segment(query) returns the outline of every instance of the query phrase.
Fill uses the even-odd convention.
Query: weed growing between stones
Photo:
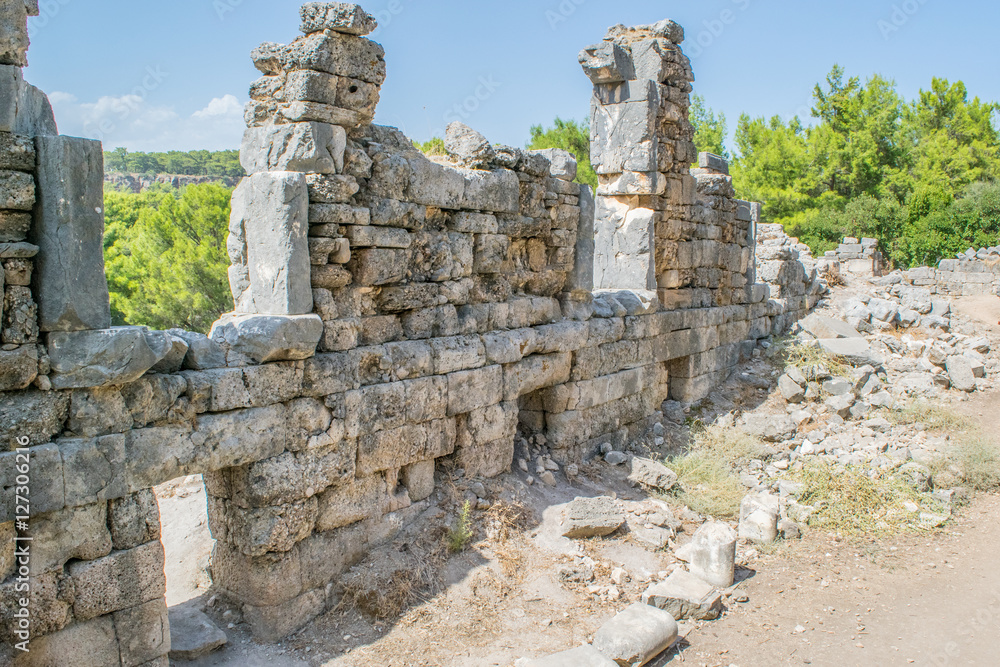
[[[472,523],[472,504],[467,500],[463,505],[458,517],[458,521],[449,531],[447,537],[448,548],[453,553],[458,553],[464,551],[473,537],[474,533],[474,529]]]
[[[884,412],[884,417],[889,421],[897,425],[923,425],[923,430],[942,431],[952,434],[961,433],[969,431],[971,426],[967,418],[939,405],[935,405],[923,399],[912,403],[899,410],[889,410]]]
[[[523,563],[525,558],[524,543],[524,532],[528,526],[530,518],[530,510],[522,504],[499,501],[490,506],[485,518],[487,539],[492,550],[500,564],[504,576],[513,579],[520,579],[524,573]]]
[[[763,448],[759,440],[741,431],[716,425],[706,426],[696,423],[691,430],[691,444],[685,454],[669,458],[666,465],[678,475],[678,499],[696,512],[721,519],[738,517],[740,504],[746,490],[740,480],[738,471],[741,466],[760,456]]]
[[[986,492],[992,492],[1000,489],[1000,448],[981,433],[974,433],[958,440],[954,448],[949,454],[949,458],[956,464],[960,471],[965,484],[977,491]]]

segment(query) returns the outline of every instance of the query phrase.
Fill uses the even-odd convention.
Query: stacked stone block
[[[860,239],[848,237],[839,246],[837,250],[825,252],[825,258],[830,261],[838,262],[843,271],[852,275],[871,278],[884,275],[886,264],[884,257],[878,249],[878,239],[864,238]]]
[[[920,267],[909,270],[904,273],[905,281],[912,285],[929,288],[933,294],[956,296],[974,296],[988,294],[1000,295],[1000,248],[993,247],[977,250],[971,249],[958,255],[956,259],[941,260],[936,268]]]
[[[799,242],[797,238],[789,237],[780,224],[758,224],[757,229],[756,263],[758,280],[768,287],[768,316],[772,319],[771,334],[779,334],[790,328],[794,323],[808,314],[828,291],[826,282],[808,246]]]

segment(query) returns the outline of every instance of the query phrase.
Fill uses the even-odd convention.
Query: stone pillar
[[[234,192],[228,244],[235,313],[223,315],[210,336],[226,349],[230,365],[306,359],[314,354],[324,332],[324,322],[314,311],[314,288],[342,289],[354,280],[344,265],[352,258],[351,245],[340,223],[355,220],[350,198],[359,190],[356,165],[369,159],[348,150],[348,133],[372,121],[385,73],[382,47],[364,37],[376,27],[375,21],[357,5],[344,3],[307,3],[301,10],[303,36],[288,45],[268,43],[254,50],[252,59],[264,76],[251,86],[241,161],[249,175]],[[389,523],[381,520],[394,500],[384,474],[355,478],[358,434],[332,436],[344,415],[335,418],[321,401],[303,400],[295,408],[307,425],[310,444],[265,461],[206,475],[210,524],[217,541],[212,565],[215,584],[241,607],[257,638],[276,641],[302,627],[334,603],[332,582],[368,550]],[[406,266],[388,266],[393,273]]]
[[[104,172],[102,144],[98,141],[64,136],[41,136],[36,138],[38,162],[37,180],[39,192],[31,238],[39,248],[35,277],[35,288],[39,306],[39,327],[42,332],[106,329],[111,326],[109,294],[105,274],[103,248],[104,221],[103,186]]]
[[[694,158],[693,129],[687,119],[692,76],[689,62],[679,46],[684,37],[682,28],[670,20],[651,25],[632,27],[616,26],[610,30],[602,43],[587,48],[580,54],[580,62],[595,86],[592,108],[592,163],[600,178],[596,204],[594,273],[595,289],[656,291],[661,274],[667,271],[673,257],[671,242],[676,240],[681,222],[687,219],[694,192],[693,182],[686,169]]]

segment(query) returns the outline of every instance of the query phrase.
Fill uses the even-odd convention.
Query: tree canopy
[[[116,173],[166,174],[227,177],[242,177],[245,173],[239,161],[239,150],[233,150],[212,152],[203,150],[185,152],[175,151],[154,153],[130,152],[125,147],[120,147],[104,153],[106,171]]]
[[[226,248],[231,190],[214,184],[189,185],[179,191],[163,186],[155,187],[140,194],[111,190],[105,191],[105,259],[113,319],[116,324],[146,325],[158,329],[177,327],[205,333],[219,316],[233,308],[227,273],[230,264]]]
[[[529,150],[540,150],[554,148],[564,149],[575,155],[578,165],[577,181],[596,188],[598,184],[598,179],[590,160],[590,131],[589,122],[585,121],[581,123],[571,120],[563,120],[557,116],[552,127],[544,128],[541,124],[530,128],[531,138],[527,145]]]

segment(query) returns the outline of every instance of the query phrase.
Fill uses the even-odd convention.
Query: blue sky
[[[647,23],[670,17],[686,28],[684,48],[694,63],[696,91],[729,117],[730,130],[741,112],[757,115],[808,116],[813,86],[838,62],[853,76],[880,73],[896,80],[901,94],[910,99],[935,76],[964,80],[974,96],[1000,101],[1000,57],[995,36],[1000,6],[985,0],[845,0],[821,2],[806,0],[631,0],[507,0],[500,2],[444,0],[369,0],[362,5],[381,20],[374,38],[385,46],[388,71],[376,122],[399,127],[414,139],[425,140],[442,131],[449,120],[461,119],[495,142],[525,145],[531,124],[550,123],[556,117],[583,119],[589,112],[590,84],[577,63],[577,53],[585,46],[600,41],[609,25]],[[175,150],[237,148],[242,132],[241,109],[250,83],[258,76],[248,52],[262,41],[290,42],[298,33],[298,0],[41,0],[42,17],[30,19],[32,41],[26,78],[51,95],[61,132],[103,139],[108,150],[122,144],[132,150]]]

